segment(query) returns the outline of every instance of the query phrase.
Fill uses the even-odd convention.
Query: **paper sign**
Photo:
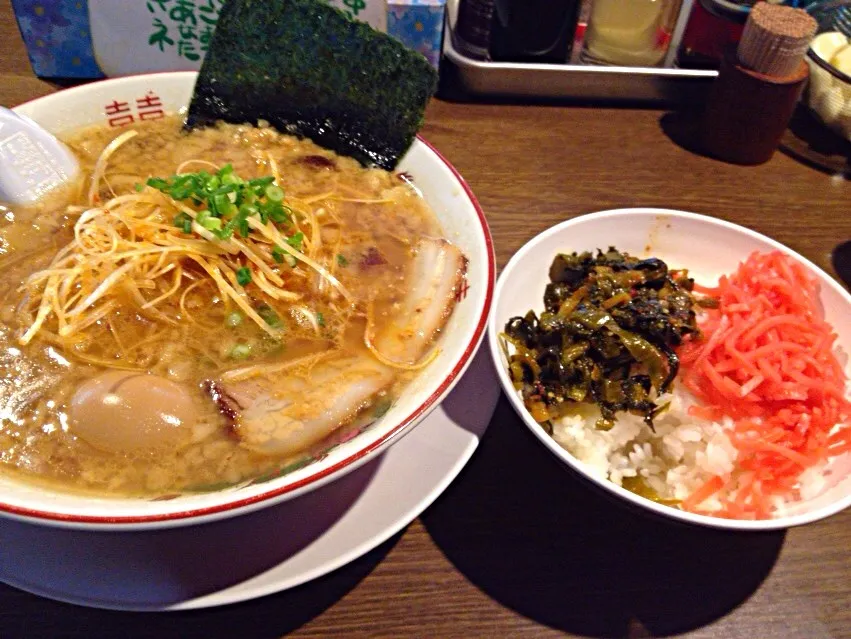
[[[110,77],[157,71],[198,69],[209,46],[219,13],[226,0],[11,0],[34,71],[41,77],[64,78],[87,78]],[[375,29],[386,32],[425,56],[436,68],[439,64],[442,39],[445,0],[326,0],[353,19],[368,23]]]

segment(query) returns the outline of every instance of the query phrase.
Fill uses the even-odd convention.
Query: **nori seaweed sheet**
[[[363,164],[392,170],[411,144],[423,121],[425,108],[437,85],[437,73],[424,57],[386,34],[374,30],[367,24],[351,20],[344,14],[318,0],[228,0],[222,9],[211,45],[199,72],[185,127],[209,126],[217,121],[255,124],[262,118],[280,131],[309,138],[321,146],[356,159]]]

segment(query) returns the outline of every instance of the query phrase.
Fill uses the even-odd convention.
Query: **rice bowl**
[[[749,530],[777,529],[811,522],[840,511],[851,503],[850,461],[847,453],[831,457],[825,465],[807,470],[800,476],[799,499],[791,503],[776,502],[772,519],[734,520],[710,515],[719,506],[708,499],[697,514],[666,505],[683,500],[699,483],[716,474],[728,472],[736,462],[737,450],[728,437],[732,423],[724,418],[716,422],[691,416],[688,411],[697,400],[676,381],[670,394],[658,400],[669,405],[654,421],[655,432],[639,418],[622,412],[611,430],[598,430],[588,426],[597,417],[593,407],[584,406],[552,421],[552,436],[547,433],[528,411],[508,374],[499,336],[508,319],[540,307],[549,263],[557,253],[594,250],[611,246],[638,257],[656,256],[675,267],[688,269],[698,283],[713,284],[720,274],[730,272],[753,251],[779,251],[795,260],[821,285],[820,302],[838,337],[837,344],[846,377],[849,369],[846,354],[851,335],[843,320],[851,307],[851,298],[836,282],[808,261],[770,239],[733,224],[700,215],[659,209],[628,209],[586,215],[554,226],[529,242],[510,261],[499,279],[494,310],[490,319],[490,347],[505,393],[527,426],[565,465],[613,494],[665,517],[714,527]],[[651,486],[650,499],[641,496],[638,484]]]

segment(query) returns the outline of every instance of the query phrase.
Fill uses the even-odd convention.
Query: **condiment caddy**
[[[481,47],[471,49],[456,30],[459,7],[463,0],[447,0],[447,22],[443,46],[444,58],[456,66],[458,80],[463,89],[475,96],[490,96],[560,98],[661,103],[685,103],[703,101],[712,82],[719,73],[710,60],[701,60],[701,65],[679,66],[677,60],[686,27],[692,28],[692,14],[709,13],[716,3],[708,0],[637,0],[625,14],[626,1],[561,2],[563,15],[553,13],[553,18],[568,21],[575,10],[576,34],[572,41],[566,63],[554,63],[545,55],[516,55],[513,59],[491,54]],[[496,13],[502,7],[512,7],[511,2],[497,2]],[[560,50],[556,43],[549,43],[545,52]],[[497,33],[499,48],[504,46],[504,34]],[[553,24],[553,34],[564,28],[562,24]],[[498,26],[504,19],[497,14],[493,24]],[[719,20],[733,20],[729,17],[711,16]]]

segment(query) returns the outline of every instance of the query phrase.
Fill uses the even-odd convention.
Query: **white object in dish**
[[[848,39],[841,33],[837,31],[830,31],[819,34],[815,37],[810,45],[813,51],[819,56],[826,61],[830,61],[838,51],[848,45]]]
[[[809,54],[806,60],[810,70],[810,77],[807,95],[808,105],[828,127],[851,141],[851,75],[851,43],[847,37],[838,31],[827,31],[816,36],[810,46]],[[831,66],[840,74],[844,74],[845,79],[823,67],[817,60]]]
[[[733,530],[775,530],[809,523],[828,517],[851,505],[851,453],[835,457],[829,464],[832,474],[826,490],[816,497],[789,506],[787,515],[768,520],[751,521],[733,520],[690,513],[653,502],[588,472],[585,466],[547,434],[527,411],[506,370],[506,362],[497,337],[511,317],[524,315],[530,308],[540,312],[550,264],[558,252],[605,250],[610,246],[637,256],[658,257],[674,268],[685,268],[699,282],[711,285],[723,274],[732,272],[753,251],[780,250],[799,262],[819,281],[825,316],[838,335],[837,344],[844,354],[840,359],[847,375],[851,376],[851,360],[846,356],[851,350],[851,296],[834,280],[810,261],[770,238],[740,226],[712,217],[664,209],[638,208],[599,212],[574,218],[548,229],[525,244],[506,265],[498,281],[489,323],[489,344],[503,390],[526,425],[539,440],[570,469],[621,499],[658,515],[683,522]]]
[[[126,610],[181,610],[210,607],[244,601],[288,589],[317,578],[365,554],[403,528],[433,502],[454,479],[470,458],[488,426],[500,392],[489,356],[482,351],[451,394],[409,436],[381,456],[335,482],[304,496],[243,517],[198,526],[157,532],[104,532],[65,530],[0,519],[0,581],[38,595],[86,606]]]
[[[459,301],[442,334],[439,356],[409,385],[388,412],[374,426],[296,471],[263,483],[202,494],[190,494],[167,500],[100,498],[55,492],[0,474],[0,514],[54,526],[122,530],[195,524],[251,511],[304,494],[360,466],[402,438],[434,408],[459,380],[480,345],[490,305],[495,273],[492,241],[485,217],[467,184],[448,162],[424,140],[417,138],[396,169],[409,174],[443,226],[446,237],[462,250],[468,261],[466,285],[459,293]],[[54,134],[97,123],[115,126],[117,136],[124,124],[150,118],[165,111],[174,113],[186,108],[196,80],[195,72],[177,72],[112,79],[84,85],[29,102],[14,110],[31,118]]]

